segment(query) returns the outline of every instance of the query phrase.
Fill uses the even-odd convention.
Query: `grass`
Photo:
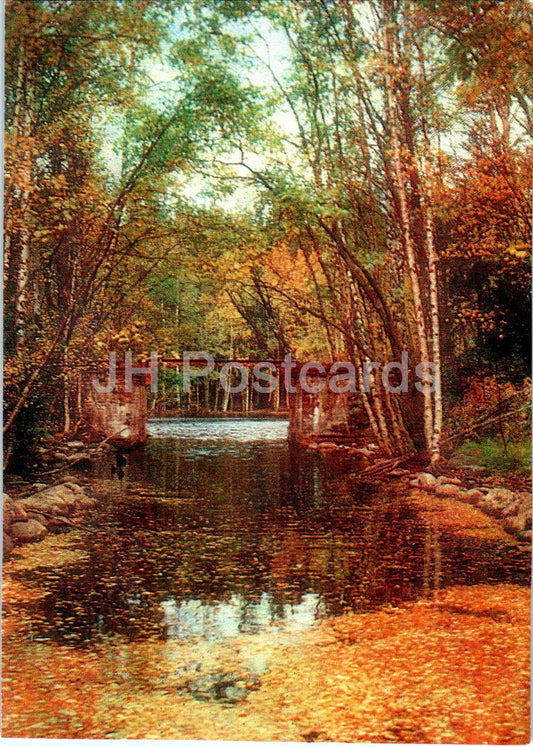
[[[531,470],[531,439],[529,438],[518,441],[511,441],[504,444],[501,439],[491,438],[486,438],[479,441],[467,441],[459,447],[458,452],[475,459],[476,463],[489,469],[494,472],[510,472],[522,474],[529,474]]]

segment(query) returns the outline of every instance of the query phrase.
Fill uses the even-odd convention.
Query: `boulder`
[[[513,516],[506,518],[503,522],[503,527],[505,531],[514,536],[518,536],[521,532],[525,531],[525,519],[518,516]]]
[[[48,526],[49,519],[48,519],[43,515],[39,513],[33,512],[29,511],[31,512],[27,512],[27,519],[25,520],[34,520],[46,527]]]
[[[420,473],[417,478],[418,486],[424,488],[429,489],[427,488],[433,489],[437,483],[435,476],[430,473]]]
[[[532,534],[531,530],[526,530],[522,532],[521,532],[519,536],[520,541],[524,542],[531,543]]]
[[[78,484],[69,480],[70,481],[48,487],[46,490],[41,491],[22,500],[21,504],[26,511],[47,515],[64,516],[71,514],[78,508],[93,508],[98,502],[87,496],[85,490]]]
[[[58,482],[62,484],[67,483],[72,483],[78,485],[80,480],[79,476],[67,474],[62,476],[58,479]]]
[[[331,442],[319,442],[317,448],[321,451],[335,451],[337,450],[337,446],[335,443]]]
[[[28,517],[25,509],[20,500],[18,500],[13,502],[14,516],[14,520],[19,521],[26,521]]]
[[[98,500],[85,495],[78,498],[78,506],[83,510],[92,510],[98,506]]]
[[[513,492],[509,490],[501,488],[494,488],[486,494],[480,504],[480,506],[485,513],[496,518],[504,518],[504,511],[510,507],[515,501],[515,496]]]
[[[503,518],[515,515],[519,513],[520,506],[520,502],[517,496],[514,496],[513,500],[510,500],[504,508],[503,507],[502,514]]]
[[[458,497],[464,502],[468,503],[476,507],[484,499],[484,494],[478,489],[474,488],[465,491],[461,491]]]
[[[46,491],[30,496],[24,499],[20,503],[25,511],[36,512],[38,513],[43,512],[47,514],[58,515],[64,515],[68,514],[70,510],[65,501]]]
[[[84,442],[80,441],[71,441],[66,443],[66,446],[71,449],[75,449],[77,448],[81,449],[85,448],[85,446]]]
[[[496,499],[506,503],[515,499],[515,494],[511,490],[503,488],[492,488],[487,495],[494,499]]]
[[[524,492],[519,492],[517,496],[519,503],[519,512],[526,510],[531,510],[532,504],[532,497],[530,493]]]
[[[14,522],[11,527],[11,534],[14,539],[22,543],[35,542],[42,540],[46,535],[48,533],[46,527],[36,520],[31,519],[25,522]]]
[[[526,509],[528,510],[522,511],[517,515],[519,516],[524,520],[525,524],[525,530],[531,530],[532,528],[532,513],[531,508]]]
[[[47,528],[50,532],[55,533],[61,533],[65,532],[70,531],[73,527],[71,523],[67,518],[60,516],[56,516],[47,520]]]
[[[69,481],[65,481],[62,486],[67,488],[73,493],[77,496],[84,497],[86,494],[84,489],[76,482]]]
[[[460,486],[462,485],[462,481],[458,478],[448,477],[444,475],[442,475],[437,478],[437,484],[441,485],[446,484],[451,484]]]
[[[3,528],[4,532],[8,531],[11,524],[14,520],[14,502],[8,494],[3,494],[3,511],[2,515],[3,521]]]
[[[63,502],[67,507],[69,512],[73,512],[76,508],[77,502],[77,494],[73,491],[69,485],[63,484],[54,486],[43,492],[47,497],[56,501]]]
[[[14,547],[14,543],[12,539],[9,535],[4,532],[3,535],[2,551],[2,555],[4,560],[10,555]]]
[[[483,477],[489,475],[489,470],[485,467],[476,464],[472,464],[464,468],[465,469],[472,474],[478,475],[479,477]]]
[[[84,452],[80,454],[73,454],[66,457],[66,461],[73,466],[79,469],[89,469],[92,465],[91,454]]]
[[[457,497],[461,493],[460,486],[453,484],[448,483],[444,484],[437,485],[435,493],[437,497]]]

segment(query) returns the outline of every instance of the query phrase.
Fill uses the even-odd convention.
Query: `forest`
[[[533,121],[533,8],[530,0],[5,0],[4,355],[2,637],[2,736],[16,738],[116,738],[350,743],[525,744],[530,740],[531,661],[531,256]],[[288,359],[296,368],[273,392],[237,387],[243,366],[272,365],[277,382]],[[310,392],[297,380],[310,364],[330,393]],[[353,391],[331,393],[332,373],[349,366]],[[105,387],[114,359],[126,383]]]
[[[4,455],[8,465],[25,461],[42,438],[61,433],[74,437],[83,425],[80,383],[85,372],[113,351],[131,350],[140,361],[155,349],[163,358],[179,357],[183,350],[207,350],[219,358],[279,358],[290,352],[296,360],[351,361],[359,373],[366,361],[398,361],[405,350],[413,362],[432,361],[436,385],[398,398],[384,390],[378,376],[363,396],[376,441],[386,455],[417,449],[435,463],[454,432],[501,437],[506,442],[527,437],[528,378],[530,371],[530,287],[532,75],[531,6],[526,0],[335,0],[206,0],[9,0],[6,19],[5,264],[4,268],[5,380]],[[227,409],[216,393],[216,374],[185,402],[180,392],[180,373],[163,371],[156,412]],[[242,398],[233,409],[254,408]],[[256,407],[280,407],[272,400]]]

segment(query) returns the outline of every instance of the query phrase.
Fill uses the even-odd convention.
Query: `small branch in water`
[[[375,463],[364,469],[360,474],[365,476],[372,475],[384,474],[391,471],[404,462],[417,455],[416,452],[409,452],[399,457],[383,460],[378,463]]]

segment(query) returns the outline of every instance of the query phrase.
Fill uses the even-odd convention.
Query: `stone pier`
[[[336,393],[329,390],[326,376],[307,376],[308,383],[314,387],[320,382],[326,384],[321,392],[312,394],[298,387],[296,392],[290,395],[290,409],[289,438],[292,442],[304,445],[314,442],[329,441],[341,443],[352,443],[361,447],[375,440],[359,393]]]
[[[100,392],[93,385],[93,379],[98,376],[96,372],[89,373],[83,383],[84,416],[90,429],[92,436],[96,439],[107,439],[116,445],[128,448],[142,443],[147,439],[146,424],[148,415],[146,375],[140,374],[133,374],[132,391],[126,391],[124,372],[118,369],[116,386],[112,392]],[[105,376],[101,376],[100,381],[105,386]]]

